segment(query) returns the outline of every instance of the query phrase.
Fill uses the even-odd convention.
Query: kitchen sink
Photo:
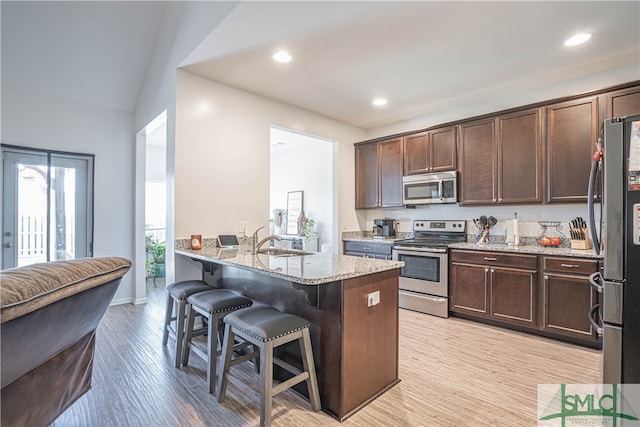
[[[258,254],[264,254],[272,256],[281,257],[288,257],[309,255],[313,255],[315,253],[306,251],[289,249],[279,248],[266,248],[258,250]]]

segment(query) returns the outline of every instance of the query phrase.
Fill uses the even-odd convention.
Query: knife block
[[[587,250],[593,248],[591,240],[587,237],[585,240],[571,240],[571,249]]]

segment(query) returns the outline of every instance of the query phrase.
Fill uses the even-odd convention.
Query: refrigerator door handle
[[[594,249],[597,255],[600,255],[601,245],[596,229],[595,210],[595,188],[597,180],[597,174],[600,163],[599,151],[594,154],[594,158],[591,166],[588,185],[588,193],[587,200],[588,204],[587,211],[589,222],[591,238],[593,243]],[[603,194],[602,198],[604,198]],[[601,217],[600,221],[602,221]]]
[[[601,279],[601,275],[600,272],[595,272],[590,275],[588,279],[591,286],[593,288],[599,293],[602,293],[604,288],[603,287],[600,283]]]
[[[601,319],[600,321],[596,320],[596,316],[597,314],[599,318],[599,308],[600,308],[599,304],[595,304],[590,310],[588,316],[589,323],[599,336],[603,335],[604,329],[603,330],[603,325]]]

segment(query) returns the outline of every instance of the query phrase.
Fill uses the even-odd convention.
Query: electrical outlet
[[[380,291],[376,291],[368,294],[367,295],[368,308],[376,305],[380,303]]]
[[[248,228],[248,222],[244,221],[240,221],[239,223],[238,221],[238,234],[241,236],[245,236],[247,232]]]

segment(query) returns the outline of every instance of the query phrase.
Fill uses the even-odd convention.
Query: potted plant
[[[308,239],[316,236],[316,233],[314,228],[315,226],[315,222],[313,219],[309,219],[304,223],[302,231],[306,239]]]
[[[165,277],[166,249],[166,242],[157,240],[153,235],[149,233],[145,237],[146,267],[146,277],[150,277],[153,276],[155,285],[155,277]]]
[[[152,254],[153,273],[155,277],[165,277],[166,259],[166,241],[161,241],[156,243],[154,250]]]

